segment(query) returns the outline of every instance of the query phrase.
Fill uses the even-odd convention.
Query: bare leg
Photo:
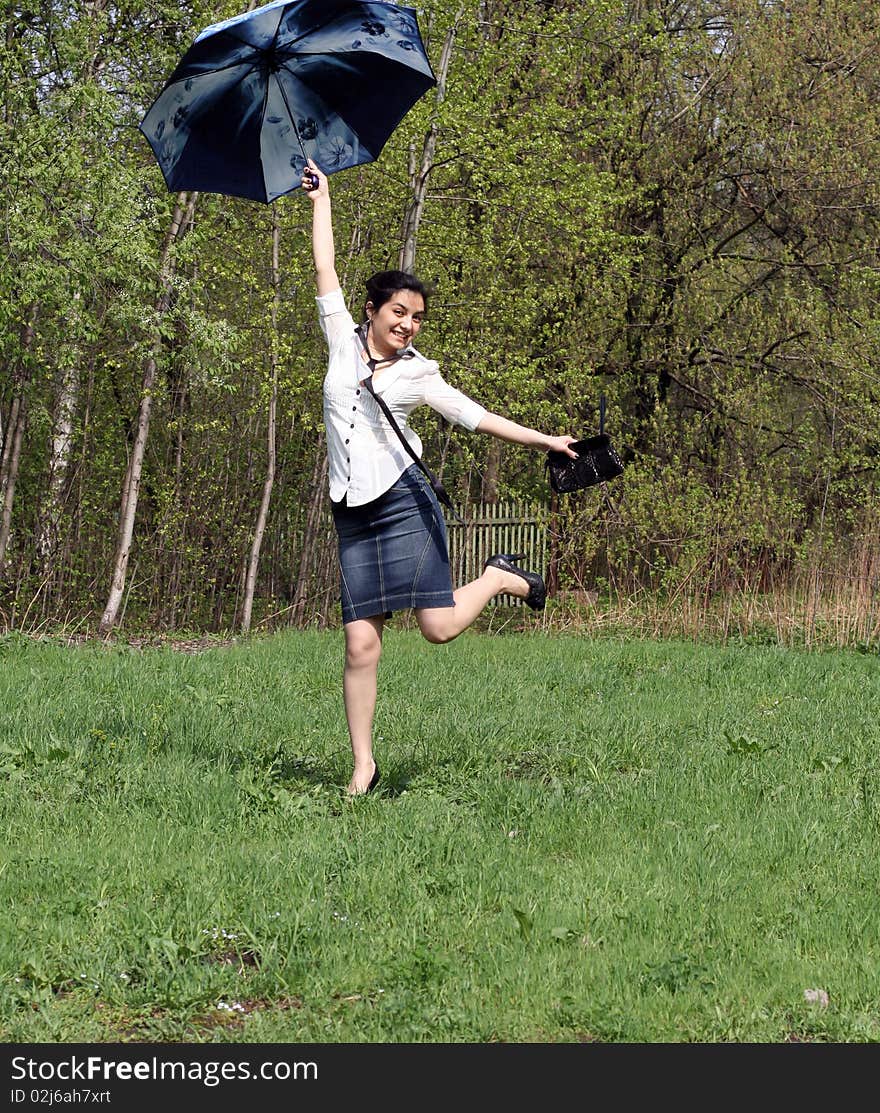
[[[524,599],[529,591],[529,586],[521,577],[491,566],[484,570],[481,576],[453,592],[455,607],[419,608],[414,611],[422,635],[430,642],[441,644],[452,640],[471,625],[493,596],[500,593],[507,593]]]
[[[354,761],[354,770],[347,790],[350,795],[364,793],[375,770],[372,748],[372,727],[377,695],[377,674],[382,645],[384,617],[376,616],[347,623],[344,627],[346,651],[343,681],[344,702]]]

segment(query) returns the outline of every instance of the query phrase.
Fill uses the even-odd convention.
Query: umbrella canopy
[[[414,9],[390,3],[349,0],[278,0],[245,14],[208,27],[197,36],[140,124],[171,190],[197,190],[243,197],[267,203],[299,186],[307,156],[327,174],[374,160],[403,116],[436,81],[422,42]]]

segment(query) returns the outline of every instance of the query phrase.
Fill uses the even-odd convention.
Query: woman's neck
[[[396,349],[386,354],[379,354],[374,345],[370,345],[369,348],[370,356],[378,363],[384,363],[389,362],[397,358],[399,354],[397,349]]]
[[[398,357],[399,353],[399,348],[390,348],[383,352],[376,343],[369,325],[366,330],[366,345],[367,351],[370,357],[377,362],[388,362]]]

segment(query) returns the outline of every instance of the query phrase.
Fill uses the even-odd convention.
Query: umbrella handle
[[[302,188],[310,192],[318,188],[320,184],[319,178],[307,168],[303,172],[303,177]]]

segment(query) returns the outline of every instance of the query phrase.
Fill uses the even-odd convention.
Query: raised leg
[[[471,625],[493,596],[504,592],[525,599],[530,587],[520,576],[490,566],[485,568],[481,576],[457,589],[453,594],[455,606],[439,608],[419,608],[414,612],[422,635],[431,643],[441,644],[451,641]]]

